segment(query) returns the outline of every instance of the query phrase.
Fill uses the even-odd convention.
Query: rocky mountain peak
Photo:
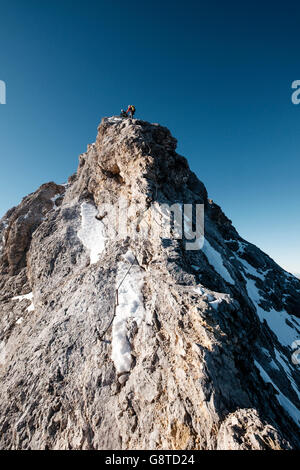
[[[167,128],[140,120],[112,117],[101,120],[96,140],[79,159],[78,169],[65,185],[45,184],[6,214],[0,222],[0,388],[2,400],[0,404],[0,447],[7,449],[287,449],[299,447],[300,404],[297,344],[300,334],[300,281],[282,269],[266,254],[242,238],[218,205],[208,198],[205,186],[189,168],[187,160],[176,152],[176,140]],[[197,249],[187,249],[199,221],[203,222]],[[165,233],[166,207],[172,207],[169,237]],[[193,209],[185,213],[187,205]]]
[[[178,198],[178,193],[183,193],[186,186],[195,188],[202,200],[207,200],[207,194],[204,185],[199,182],[194,174],[190,170],[186,159],[176,153],[177,142],[168,129],[157,124],[151,124],[146,121],[116,118],[103,118],[98,129],[98,133],[95,144],[88,146],[88,152],[81,155],[76,178],[80,183],[73,189],[81,194],[85,191],[89,191],[94,196],[96,204],[99,196],[102,202],[103,197],[98,195],[102,183],[108,185],[108,192],[107,197],[110,199],[122,193],[128,196],[136,191],[147,196],[152,195],[157,186],[164,185],[169,192],[166,197]],[[103,187],[100,192],[103,193]]]

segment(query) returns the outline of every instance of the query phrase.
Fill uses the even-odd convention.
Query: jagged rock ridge
[[[0,364],[0,447],[4,449],[282,449],[299,448],[300,399],[299,390],[299,370],[292,360],[293,342],[300,337],[300,281],[282,269],[259,249],[241,238],[220,207],[208,199],[205,187],[190,170],[186,159],[176,153],[176,141],[165,127],[138,120],[110,118],[102,120],[96,140],[79,159],[79,168],[64,186],[48,183],[24,199],[19,206],[9,211],[0,222],[0,305],[1,309]],[[205,204],[205,242],[202,250],[187,251],[183,240],[160,238],[159,225],[154,223],[152,236],[147,238],[129,235],[121,239],[106,236],[110,229],[109,214],[102,209],[108,204],[116,204],[122,197],[138,208],[130,219],[139,221],[138,232],[149,223],[149,207],[178,202],[185,204]]]

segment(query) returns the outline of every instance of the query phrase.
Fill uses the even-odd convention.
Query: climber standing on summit
[[[129,117],[132,119],[134,116],[136,110],[134,105],[129,105],[127,111],[127,115],[129,112]]]

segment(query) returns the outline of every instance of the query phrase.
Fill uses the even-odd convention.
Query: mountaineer
[[[123,118],[127,118],[128,117],[127,112],[123,109],[121,109],[120,117]]]
[[[134,105],[129,105],[127,110],[127,114],[129,113],[130,118],[133,118],[135,113],[136,109]]]

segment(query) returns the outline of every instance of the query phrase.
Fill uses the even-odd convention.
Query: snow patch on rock
[[[27,294],[13,297],[12,300],[18,300],[19,302],[25,300],[30,300],[31,302],[30,306],[26,309],[29,312],[33,312],[35,308],[34,306],[33,299],[33,294],[32,292]]]
[[[300,400],[300,395],[299,390],[292,375],[290,365],[285,357],[275,348],[275,351],[276,359],[281,365],[284,370],[287,377],[292,387],[297,395],[299,400]]]
[[[238,260],[243,266],[247,273],[262,280],[263,281],[265,281],[265,274],[267,273],[261,273],[251,265],[244,259],[236,255],[236,257]]]
[[[119,293],[118,298],[119,303],[116,307],[116,312],[112,328],[112,359],[118,373],[122,373],[130,371],[132,362],[131,349],[131,345],[128,336],[130,326],[134,321],[138,328],[145,316],[145,311],[142,291],[144,282],[144,278],[143,273],[139,266],[133,264],[130,269],[134,257],[131,252],[127,252],[124,258],[127,262],[121,262],[118,267],[116,286],[120,286],[118,290]]]
[[[97,211],[96,207],[90,203],[84,202],[81,206],[81,227],[78,232],[78,236],[81,241],[90,254],[90,263],[94,264],[98,262],[101,254],[105,247],[105,237],[104,224],[100,221],[96,219]]]
[[[231,301],[230,295],[226,294],[217,293],[216,295],[215,293],[215,299],[209,302],[211,306],[217,310],[220,304],[224,301],[228,303],[232,302]]]
[[[291,346],[292,342],[297,339],[296,334],[298,334],[298,338],[300,338],[300,323],[298,318],[292,315],[290,315],[285,311],[277,311],[272,308],[268,311],[264,310],[260,305],[262,299],[259,293],[259,289],[257,288],[254,280],[246,277],[245,278],[247,285],[247,289],[248,295],[254,304],[259,318],[260,318],[261,322],[266,321],[269,327],[274,333],[277,337],[280,343],[285,346]]]
[[[300,412],[296,407],[279,389],[274,383],[272,380],[263,368],[257,361],[254,361],[256,366],[258,369],[263,380],[267,383],[271,383],[277,392],[276,398],[280,404],[287,412],[299,427],[300,425]]]
[[[212,246],[208,241],[206,238],[202,249],[207,258],[210,265],[214,267],[215,271],[227,282],[234,285],[235,283],[225,266],[224,266],[222,257],[220,253],[216,250]]]
[[[214,292],[210,292],[203,288],[203,286],[198,286],[194,288],[193,287],[193,291],[198,294],[202,296],[204,300],[208,301],[208,302],[213,308],[217,310],[220,304],[224,301],[230,304],[232,300],[229,294]]]
[[[191,265],[191,266],[194,270],[199,271],[201,268],[200,267],[195,265]]]
[[[59,199],[62,195],[59,193],[57,194],[51,198],[51,200],[53,203],[53,208],[54,210],[58,210],[58,205],[57,207],[56,200]]]
[[[115,116],[110,117],[105,119],[104,120],[108,122],[115,123],[119,122],[123,120],[123,118]]]

